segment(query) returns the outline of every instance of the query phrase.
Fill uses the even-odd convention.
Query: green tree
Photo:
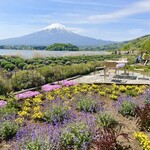
[[[79,51],[79,48],[77,46],[70,44],[56,43],[54,44],[53,44],[47,47],[46,50],[53,51]]]
[[[145,41],[142,47],[143,47],[143,49],[150,52],[150,39],[149,39]]]

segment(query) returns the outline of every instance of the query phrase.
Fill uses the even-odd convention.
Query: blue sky
[[[150,0],[1,0],[0,5],[0,39],[15,37],[28,34],[39,30],[53,23],[59,23],[64,25],[69,28],[74,32],[83,35],[100,39],[118,41],[130,40],[131,39],[148,34],[150,34]]]

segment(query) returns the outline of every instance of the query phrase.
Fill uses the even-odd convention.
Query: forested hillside
[[[150,35],[146,35],[144,36],[130,41],[121,48],[123,50],[134,50],[132,49],[141,50],[145,50],[150,52]]]

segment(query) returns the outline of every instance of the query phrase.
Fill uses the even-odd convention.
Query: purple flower
[[[0,107],[5,107],[7,104],[7,102],[3,100],[0,100]]]
[[[37,91],[26,91],[28,92],[21,93],[16,95],[16,98],[20,99],[24,99],[28,98],[39,95],[40,93]]]
[[[47,124],[36,125],[34,124],[29,124],[25,127],[23,127],[18,130],[16,136],[14,138],[16,141],[15,145],[13,145],[11,146],[16,148],[14,149],[27,149],[27,144],[29,144],[29,142],[32,142],[36,144],[38,142],[39,149],[56,149],[60,150],[60,139],[61,133],[60,129],[56,126],[54,126]],[[35,144],[34,146],[36,146]]]

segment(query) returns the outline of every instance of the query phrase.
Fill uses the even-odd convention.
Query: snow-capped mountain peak
[[[66,32],[71,32],[68,28],[63,25],[58,23],[53,23],[55,24],[52,24],[44,28],[43,30],[51,31],[52,30],[56,30],[64,32],[68,31]]]
[[[63,25],[62,25],[58,23],[54,23],[56,24],[52,24],[36,32],[19,37],[15,38],[0,40],[0,45],[30,45],[30,46],[34,45],[43,46],[47,46],[56,43],[70,43],[79,46],[94,46],[105,45],[113,42],[109,41],[105,41],[92,38],[84,36],[82,36],[73,32]]]

